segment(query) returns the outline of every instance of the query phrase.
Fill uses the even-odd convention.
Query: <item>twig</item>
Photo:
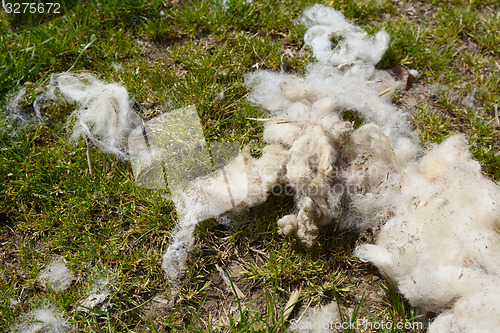
[[[500,121],[498,113],[498,105],[495,105],[495,117],[497,128],[500,128]]]
[[[225,283],[230,289],[233,294],[240,299],[240,300],[245,298],[246,297],[244,293],[232,282],[224,270],[217,264],[216,263],[216,268],[219,272],[222,278]]]
[[[390,86],[389,88],[387,88],[381,92],[379,93],[379,97],[380,97],[390,92],[392,89]]]
[[[388,135],[383,134],[385,138],[389,148],[395,165],[399,172],[401,177],[399,183],[400,187],[402,182],[404,177],[403,176],[402,170],[400,167],[393,149],[388,137],[386,136]]]
[[[304,122],[307,120],[293,120],[286,118],[250,118],[248,117],[245,119],[252,120],[265,122],[272,121],[277,121],[277,124],[294,123],[300,122]]]
[[[277,124],[293,123],[302,122],[306,122],[306,120],[287,120],[285,121],[278,121]]]
[[[227,176],[226,171],[225,173],[225,168],[222,168],[222,175],[223,175],[226,186],[228,192],[232,207],[234,209],[236,206],[231,190]]]
[[[91,159],[91,154],[89,142],[87,138],[85,138],[86,142],[86,153],[88,164],[89,170],[89,174],[92,175],[93,175],[93,167]]]
[[[306,313],[306,312],[309,308],[313,300],[312,297],[302,313],[296,321],[299,322]]]
[[[288,301],[286,304],[284,309],[285,309],[283,316],[283,321],[286,321],[293,310],[300,296],[302,290],[302,286],[292,292]]]
[[[286,118],[252,118],[248,117],[245,119],[252,120],[265,122],[268,121],[280,121],[289,120]]]

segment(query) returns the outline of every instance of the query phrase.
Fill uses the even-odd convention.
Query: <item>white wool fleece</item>
[[[140,124],[140,117],[131,109],[128,91],[122,86],[115,83],[104,83],[89,73],[60,73],[52,76],[47,86],[47,92],[38,98],[39,101],[48,100],[57,100],[61,99],[76,103],[77,109],[68,117],[68,125],[73,125],[72,139],[76,140],[82,136],[86,136],[89,140],[105,152],[114,154],[121,159],[128,159],[128,152],[126,148],[126,140],[132,129]]]
[[[370,38],[335,10],[317,5],[304,11],[302,20],[309,28],[305,38],[318,61],[308,66],[305,76],[265,71],[259,71],[248,75],[246,81],[250,88],[249,100],[268,109],[270,118],[264,129],[264,140],[271,144],[281,144],[289,150],[284,183],[295,189],[297,211],[280,219],[278,224],[283,234],[294,234],[308,246],[312,245],[324,224],[334,222],[345,228],[355,228],[360,231],[381,225],[374,244],[360,245],[355,252],[357,256],[376,265],[382,273],[395,283],[411,304],[427,311],[442,312],[429,327],[429,332],[492,332],[497,330],[500,316],[500,191],[498,184],[483,175],[479,164],[471,158],[467,142],[462,135],[455,135],[430,150],[424,150],[417,142],[406,113],[391,104],[389,99],[396,85],[394,80],[373,67],[386,50],[388,40],[384,32]],[[345,111],[355,112],[366,124],[355,130],[346,122],[340,120]],[[340,42],[332,51],[332,36]]]

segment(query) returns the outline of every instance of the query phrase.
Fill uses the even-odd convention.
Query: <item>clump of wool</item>
[[[51,305],[44,305],[34,309],[22,316],[19,323],[12,327],[12,331],[22,333],[35,333],[40,332],[61,333],[65,333],[74,331],[74,327]]]
[[[68,288],[71,284],[74,278],[73,272],[67,267],[63,258],[61,257],[57,257],[53,259],[41,273],[38,279],[41,284],[49,288],[57,290],[64,290]]]
[[[67,125],[72,127],[71,139],[76,140],[82,137],[86,137],[94,144],[106,153],[111,153],[122,159],[128,159],[128,152],[126,146],[126,140],[132,129],[140,124],[140,117],[131,109],[129,96],[125,87],[115,83],[104,83],[91,74],[83,72],[84,73],[61,73],[52,75],[45,88],[45,92],[37,97],[35,107],[40,115],[40,107],[49,101],[65,101],[76,104],[76,108],[68,118]]]

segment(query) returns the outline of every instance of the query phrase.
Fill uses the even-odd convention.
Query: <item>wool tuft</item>
[[[122,159],[129,159],[126,144],[126,140],[132,129],[140,124],[140,117],[131,109],[128,91],[122,86],[115,83],[104,83],[91,74],[84,73],[61,73],[52,75],[45,87],[44,92],[36,97],[33,106],[36,112],[36,117],[41,120],[41,109],[47,102],[56,101],[64,101],[76,104],[76,108],[67,119],[67,126],[72,128],[71,140],[77,140],[82,137],[86,137],[94,144],[104,152],[113,154]]]
[[[45,305],[32,310],[23,316],[18,324],[13,327],[11,331],[22,333],[36,333],[40,332],[57,333],[65,333],[74,331],[74,327],[68,322],[63,317],[52,305]]]
[[[40,124],[43,122],[42,117],[39,111],[39,108],[33,107],[33,112],[29,112],[24,107],[27,102],[27,96],[26,87],[23,87],[9,97],[9,98],[1,115],[0,113],[2,126],[5,131],[11,135],[15,136],[22,130],[36,124]]]
[[[43,270],[38,279],[43,286],[56,290],[64,290],[68,288],[71,284],[74,278],[73,272],[66,266],[63,258],[59,257],[52,260],[47,267]]]
[[[304,11],[299,21],[308,28],[304,38],[305,43],[311,48],[316,59],[322,63],[327,63],[336,66],[346,64],[360,63],[365,64],[376,65],[381,59],[388,47],[389,43],[389,37],[387,33],[383,31],[379,32],[373,37],[370,36],[358,26],[346,20],[342,13],[321,5],[314,5]],[[337,41],[337,45],[332,45],[332,39]]]

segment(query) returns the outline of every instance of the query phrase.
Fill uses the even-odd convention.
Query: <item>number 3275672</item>
[[[19,14],[23,13],[40,14],[44,14],[44,13],[48,14],[53,13],[60,14],[60,3],[53,3],[49,2],[43,3],[39,2],[35,2],[27,3],[29,2],[17,3],[12,3],[2,0],[2,6],[5,11],[9,14]]]

